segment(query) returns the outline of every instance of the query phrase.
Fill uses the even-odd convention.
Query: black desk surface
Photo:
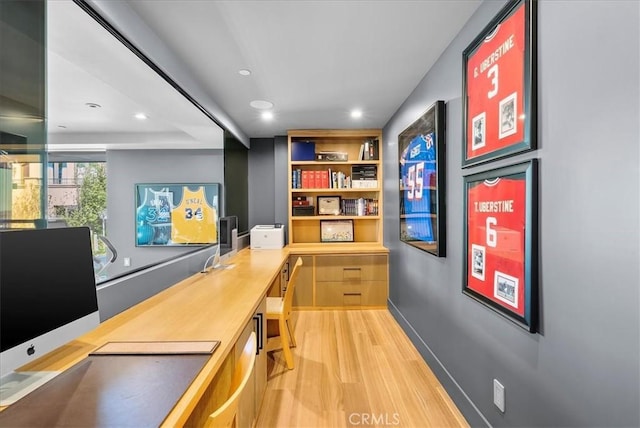
[[[0,427],[147,427],[160,425],[211,355],[95,355],[87,358],[59,375],[0,413]]]

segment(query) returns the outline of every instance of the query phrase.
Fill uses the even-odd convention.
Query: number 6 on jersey
[[[537,160],[527,162],[464,177],[465,213],[465,227],[464,236],[466,256],[464,266],[463,292],[509,318],[530,331],[534,331],[537,318],[537,261],[535,249],[537,230]]]

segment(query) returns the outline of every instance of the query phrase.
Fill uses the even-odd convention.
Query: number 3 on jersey
[[[201,220],[203,219],[202,208],[197,208],[195,212],[190,208],[185,208],[185,219],[190,220],[194,218],[197,220]]]
[[[498,85],[499,81],[498,72],[498,64],[494,64],[491,68],[490,67],[487,73],[487,77],[491,78],[492,90],[487,93],[487,97],[490,99],[497,95],[498,91]]]

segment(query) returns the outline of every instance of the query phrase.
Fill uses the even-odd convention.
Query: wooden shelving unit
[[[304,245],[321,243],[320,232],[320,221],[325,220],[352,220],[354,227],[354,244],[377,244],[382,246],[383,234],[383,223],[382,219],[383,203],[382,136],[381,129],[366,129],[350,130],[291,130],[288,134],[288,165],[289,187],[288,195],[289,229],[289,245],[293,247]],[[317,186],[301,188],[294,188],[294,176],[298,170],[312,174],[318,171],[324,174],[330,171],[351,178],[353,166],[376,165],[377,173],[377,186],[370,188],[360,188],[348,187],[330,188]],[[317,196],[339,196],[343,199],[363,199],[377,202],[369,204],[376,209],[367,215],[318,215],[317,206]],[[347,154],[347,161],[292,160],[292,144],[305,142],[313,142],[316,152],[338,152]],[[314,216],[293,216],[293,197],[306,197],[316,207]],[[365,141],[377,140],[377,157],[371,160],[359,159],[361,148]],[[346,243],[322,243],[331,246],[350,246]]]
[[[300,256],[304,261],[294,296],[294,306],[298,309],[339,309],[386,308],[388,295],[388,251],[383,245],[383,204],[382,135],[380,129],[364,129],[360,130],[293,130],[288,133],[289,214],[288,218],[289,242],[292,254],[290,264]],[[362,199],[373,201],[367,206],[373,209],[365,215],[346,214],[342,209],[339,215],[318,215],[317,201],[319,197],[338,196],[343,200],[355,200]],[[321,222],[328,220],[348,220],[353,222],[353,242],[321,242]],[[303,144],[312,141],[315,152],[338,152],[347,154],[347,161],[292,160],[292,146],[297,143]],[[348,187],[353,184],[352,167],[375,166],[377,183],[371,187]],[[315,207],[313,215],[293,215],[293,198],[306,198]],[[318,179],[310,180],[310,174],[328,174],[328,170],[341,174],[343,179],[338,187],[328,188],[328,183]],[[360,159],[360,151],[364,141],[377,140],[377,156],[373,159]],[[303,184],[299,178],[305,170],[308,180]],[[300,171],[295,180],[296,171]]]

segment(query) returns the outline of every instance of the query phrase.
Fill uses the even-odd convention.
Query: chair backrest
[[[231,394],[227,401],[210,415],[205,426],[217,428],[222,427],[226,428],[232,425],[237,412],[239,399],[252,374],[255,363],[257,345],[255,332],[252,332],[248,340],[236,365],[234,373],[231,382]]]
[[[300,268],[303,264],[303,260],[299,256],[294,266],[289,275],[289,279],[285,293],[283,297],[283,312],[286,316],[291,312],[294,290],[297,278]]]

